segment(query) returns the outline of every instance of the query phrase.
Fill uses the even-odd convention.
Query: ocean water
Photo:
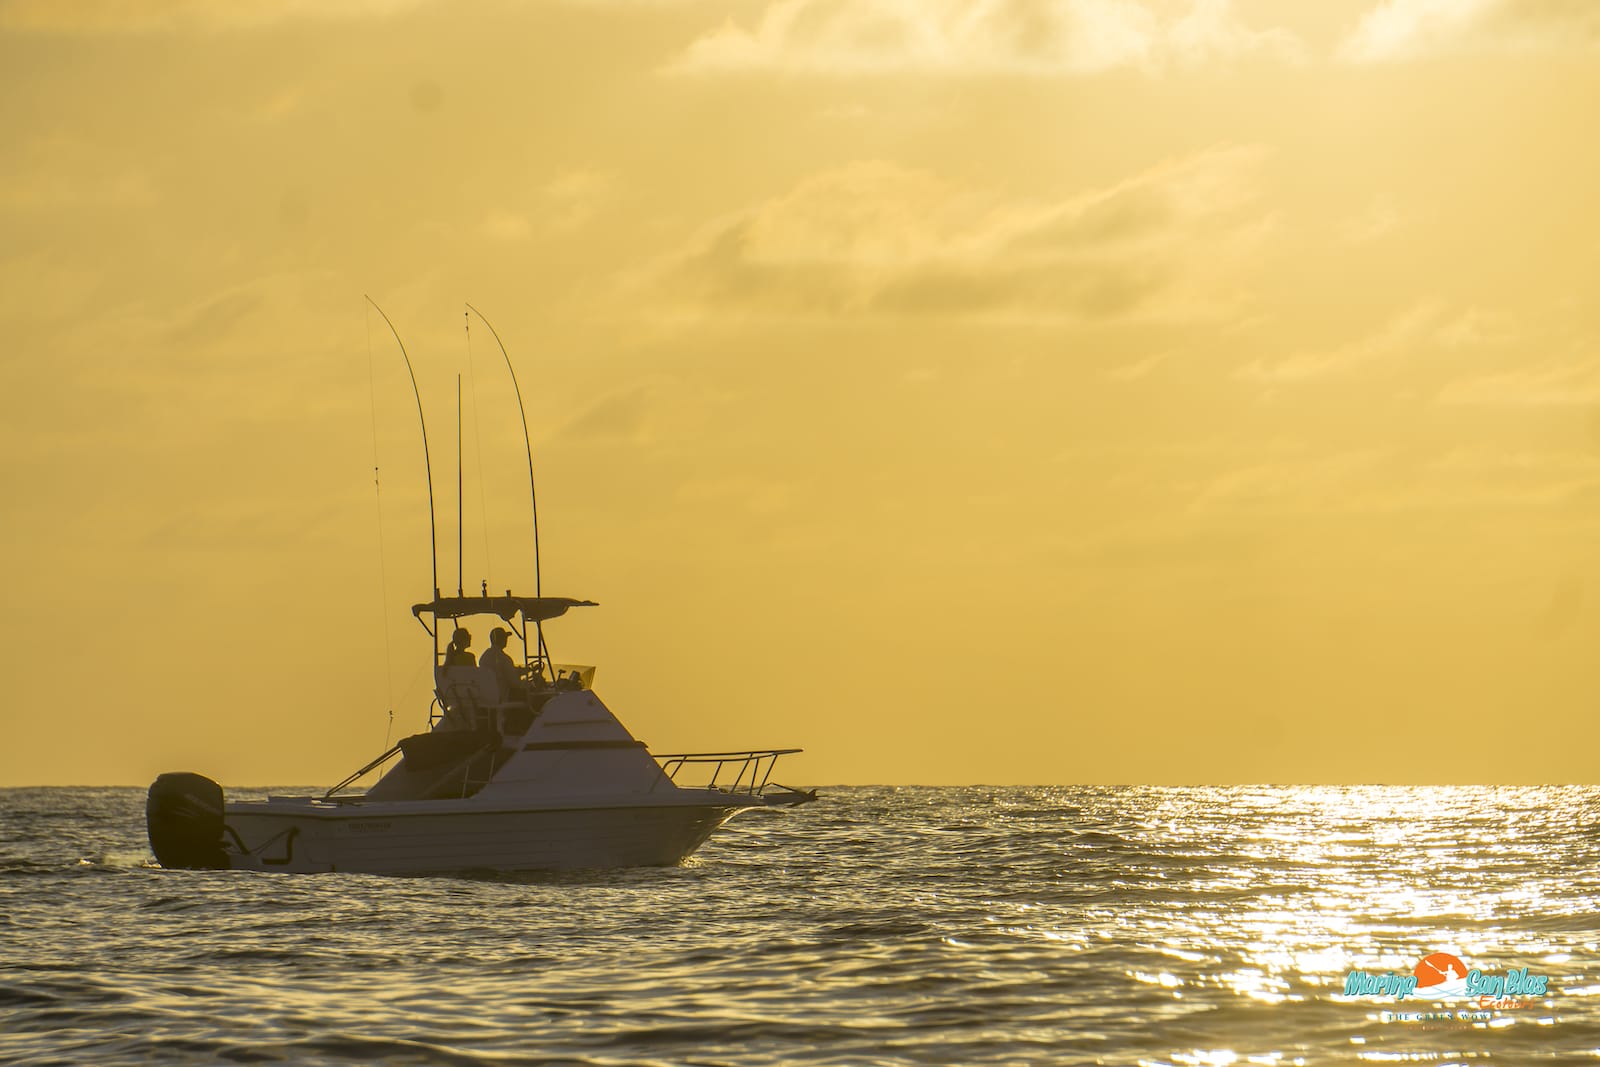
[[[0,1063],[13,1064],[291,1063],[296,1064],[1596,1064],[1600,1054],[1600,788],[832,788],[813,806],[739,816],[683,867],[505,877],[412,878],[165,871],[152,866],[143,830],[143,789],[0,790]],[[1493,1005],[1343,996],[1350,970],[1409,975],[1422,956],[1445,951],[1490,976],[1525,967],[1547,990]]]

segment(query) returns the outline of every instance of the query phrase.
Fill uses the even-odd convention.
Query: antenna
[[[458,471],[458,597],[464,596],[464,504],[462,466],[462,418],[461,395],[461,377],[458,373],[457,387]]]
[[[498,345],[513,382],[524,432],[529,477],[533,519],[534,546],[535,596],[542,595],[540,571],[539,532],[537,509],[537,498],[529,432],[525,407],[515,371],[503,342],[492,324],[476,307],[469,303],[465,306],[480,318],[490,330]],[[542,647],[542,625],[540,635]]]
[[[368,295],[364,295],[366,300],[378,312],[390,329],[401,351],[411,382],[416,400],[423,441],[429,503],[431,559],[434,597],[439,597],[436,525],[433,484],[431,477],[431,462],[421,399],[413,367],[397,330],[382,308]]]
[[[390,725],[392,729],[394,700],[393,691],[392,641],[390,636],[387,584],[386,556],[383,533],[383,512],[381,494],[378,429],[376,406],[375,362],[373,357],[370,324],[370,309],[364,315],[369,363],[369,392],[373,447],[375,500],[377,507],[377,525],[380,573],[380,598],[383,610],[382,619],[385,644],[386,670],[385,674]],[[388,748],[388,732],[383,747]]]

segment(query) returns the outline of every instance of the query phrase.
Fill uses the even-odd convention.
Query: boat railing
[[[801,752],[797,747],[791,749],[665,754],[652,754],[662,771],[662,779],[679,786],[716,789],[726,793],[759,796],[768,786],[778,757]],[[709,768],[709,777],[704,781],[679,781],[680,773],[692,778],[700,777]],[[723,781],[724,773],[734,773],[734,779]]]

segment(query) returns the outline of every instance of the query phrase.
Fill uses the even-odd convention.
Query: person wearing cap
[[[482,654],[479,665],[491,669],[498,681],[503,698],[510,697],[520,686],[520,674],[515,664],[505,650],[510,634],[508,630],[497,626],[490,634],[491,648]]]
[[[445,668],[460,666],[477,666],[476,659],[470,648],[472,637],[469,631],[464,628],[457,628],[454,632],[451,642],[446,651],[443,664]]]

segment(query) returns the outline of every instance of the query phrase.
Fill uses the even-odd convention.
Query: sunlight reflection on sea
[[[172,872],[146,867],[141,790],[36,789],[0,791],[0,1062],[33,1064],[94,1062],[910,1064],[1035,1063],[1065,1064],[1593,1063],[1600,1054],[1600,967],[1596,967],[1600,791],[1589,788],[840,788],[803,810],[742,815],[683,868],[450,878]],[[1488,972],[1523,966],[1551,977],[1547,995],[1472,1019],[1408,1018],[1440,1006],[1342,995],[1350,970],[1406,973],[1432,951],[1447,951]]]

